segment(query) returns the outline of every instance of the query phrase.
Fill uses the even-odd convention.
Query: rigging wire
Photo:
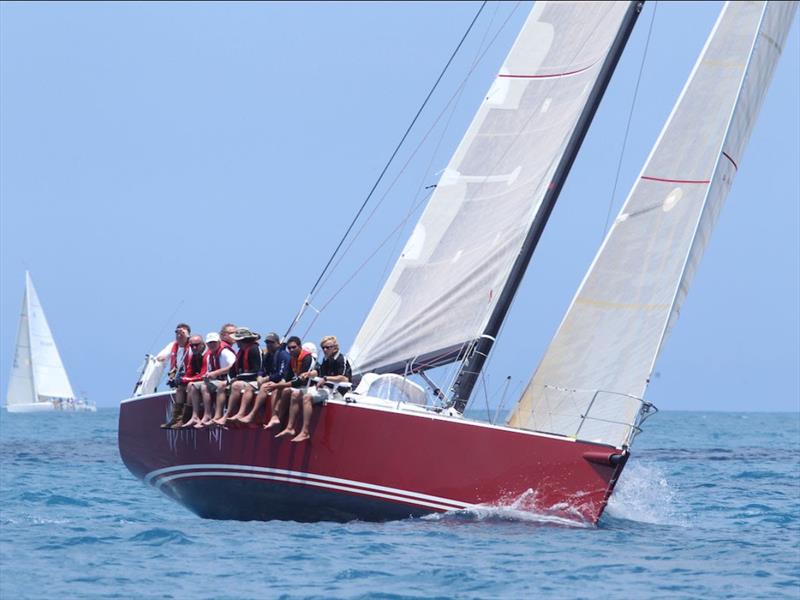
[[[184,303],[184,299],[181,299],[175,309],[161,327],[158,331],[155,337],[151,343],[147,348],[152,348],[156,343],[161,336],[163,331],[168,328],[170,321],[172,321]]]
[[[608,231],[609,222],[619,181],[620,173],[626,147],[635,106],[644,66],[646,59],[651,38],[652,31],[658,4],[657,0],[654,4],[654,9],[651,18],[644,50],[633,95],[630,108],[626,127],[612,191],[609,201],[606,218],[603,230],[603,239]]]
[[[402,229],[413,214],[418,208],[428,201],[433,192],[431,191],[428,195],[420,199],[415,206],[412,207],[405,219],[401,220],[396,226],[374,250],[354,271],[340,286],[330,297],[325,303],[315,310],[316,314],[304,332],[302,338],[305,339],[319,316],[338,295],[341,291],[347,287],[350,283],[366,266],[378,253],[390,239],[392,239],[396,232]]]
[[[482,12],[488,0],[484,0],[478,10],[469,26],[451,55],[431,89],[381,172],[366,197],[319,276],[312,287],[308,295],[310,299],[352,229],[390,166],[435,90]],[[287,330],[287,335],[298,320],[299,314]]]
[[[489,48],[494,42],[518,7],[520,3],[519,1],[494,36],[487,46],[473,62],[471,67],[461,81],[458,87],[442,109],[402,166],[370,212],[366,219],[361,225],[331,268],[329,273],[317,284],[320,287],[324,286],[329,280],[350,249],[375,215],[377,211],[393,188],[417,154],[428,138],[433,132],[445,114],[450,111],[445,127],[445,131],[450,121],[468,80],[472,75],[478,64],[483,59]],[[481,43],[482,46],[485,40],[485,35]],[[417,196],[424,190],[420,189]],[[429,190],[431,186],[423,188]],[[313,295],[313,289],[309,296]]]

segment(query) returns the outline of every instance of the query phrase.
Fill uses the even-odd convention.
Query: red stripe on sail
[[[670,179],[660,178],[648,176],[641,176],[641,179],[652,181],[661,182],[671,183],[690,184],[706,184],[710,183],[710,180],[690,180]]]

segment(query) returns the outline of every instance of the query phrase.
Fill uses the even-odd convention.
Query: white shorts
[[[314,387],[310,387],[307,393],[310,397],[313,404],[324,404],[333,394],[333,392],[325,387],[320,388]]]

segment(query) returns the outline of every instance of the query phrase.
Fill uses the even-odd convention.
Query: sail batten
[[[470,344],[483,335],[550,186],[630,5],[616,2],[537,2],[468,130],[444,172],[424,212],[358,335],[349,354],[359,372],[397,370],[398,365],[413,363],[415,357],[445,355],[455,361]]]
[[[677,316],[734,177],[798,3],[732,2],[725,6],[700,57],[640,175],[584,279],[545,355],[510,419],[508,425],[574,436],[579,429],[582,438],[618,445],[628,443],[654,363]],[[593,390],[609,390],[600,399]]]

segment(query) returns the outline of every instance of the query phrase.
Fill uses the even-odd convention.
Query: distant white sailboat
[[[6,399],[6,407],[9,412],[35,412],[59,410],[74,411],[96,411],[96,406],[76,397],[73,391],[37,294],[29,274],[26,271],[26,285],[19,325],[13,366],[11,371]]]

